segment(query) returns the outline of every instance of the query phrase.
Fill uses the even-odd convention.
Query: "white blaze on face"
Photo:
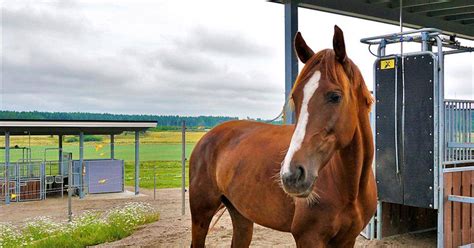
[[[320,71],[316,71],[311,77],[304,87],[303,92],[303,98],[299,115],[296,127],[292,137],[290,145],[287,153],[284,160],[283,165],[280,172],[281,175],[290,172],[290,163],[294,155],[300,148],[305,136],[307,123],[309,118],[308,107],[310,100],[316,91],[319,85],[320,75]]]

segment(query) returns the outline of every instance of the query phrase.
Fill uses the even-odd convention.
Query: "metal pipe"
[[[58,148],[59,146],[59,166],[60,164],[59,169],[59,174],[62,175],[63,175],[63,169],[62,165],[63,159],[63,136],[61,135],[59,135]]]
[[[135,131],[135,195],[138,195],[139,193],[139,162],[140,164],[139,157],[139,131]]]
[[[382,237],[382,203],[381,201],[377,201],[377,209],[376,214],[377,212],[377,219],[376,217],[377,223],[377,228],[376,239],[381,241]]]
[[[294,48],[293,44],[294,38],[297,32],[298,28],[298,3],[295,1],[287,1],[284,5],[285,35],[284,34],[285,40],[285,102],[288,102],[288,97],[290,97],[290,94],[298,74],[298,62]],[[284,118],[285,124],[294,124],[294,111],[291,110],[291,108],[285,108],[285,113]]]
[[[186,124],[184,120],[182,122],[182,168],[182,215],[186,214],[185,213],[185,205],[186,177],[186,131]]]
[[[401,39],[400,44],[401,66],[401,72],[402,94],[402,106],[401,127],[401,148],[402,146],[401,153],[402,163],[404,163],[404,159],[405,143],[404,144],[405,136],[405,67],[405,63],[403,41],[403,11],[402,13],[403,7],[403,0],[400,0],[400,29]],[[398,159],[397,162],[397,173],[400,173],[400,168]]]
[[[10,134],[9,132],[5,132],[5,182],[5,202],[7,205],[10,204],[10,188],[9,177],[10,157]]]
[[[422,51],[431,51],[428,41],[429,41],[429,34],[426,32],[422,32],[421,35],[422,39],[421,48]]]
[[[441,134],[439,136],[438,151],[438,207],[437,222],[438,226],[437,231],[437,246],[441,248],[444,244],[444,184],[443,163],[441,162],[444,155],[444,149],[445,145],[444,136],[444,121],[439,122],[438,132]],[[444,111],[444,107],[440,107],[444,104],[444,64],[443,45],[440,37],[435,35],[435,39],[437,43],[438,55],[438,63],[439,67],[438,74],[438,107],[439,105],[438,112],[439,110],[438,116],[439,120],[444,120]]]
[[[73,176],[72,167],[72,163],[70,162],[68,162],[68,190],[67,188],[68,196],[68,221],[71,222],[72,222],[72,190],[73,192],[72,184]]]
[[[59,135],[59,145],[58,143],[59,149],[59,164],[58,168],[59,172],[59,176],[60,174],[62,179],[61,188],[61,198],[65,197],[64,196],[64,187],[63,170],[63,136],[61,135]]]
[[[378,44],[380,43],[380,39],[395,39],[401,35],[405,35],[417,33],[425,32],[430,34],[430,36],[434,36],[438,34],[442,34],[443,33],[441,30],[433,28],[425,28],[416,30],[409,31],[405,31],[401,33],[395,33],[383,35],[374,36],[372,37],[363,38],[359,41],[365,44]],[[374,40],[379,40],[376,42],[372,41]]]
[[[455,195],[448,195],[448,199],[449,201],[465,203],[472,204],[474,204],[474,197],[463,196]]]
[[[84,174],[85,170],[84,159],[84,133],[82,132],[80,132],[79,151],[79,160],[80,172],[79,179],[80,177],[79,196],[81,200],[84,196]]]
[[[474,166],[467,166],[463,167],[444,168],[443,173],[458,172],[474,171]]]

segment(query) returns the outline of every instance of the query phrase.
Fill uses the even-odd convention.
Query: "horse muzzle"
[[[311,175],[306,171],[304,167],[300,165],[291,166],[291,170],[282,174],[281,179],[284,191],[291,196],[305,198],[311,193],[313,184],[317,177]]]

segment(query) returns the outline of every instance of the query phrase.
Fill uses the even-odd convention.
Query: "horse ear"
[[[333,46],[333,50],[335,51],[336,59],[342,64],[345,62],[346,58],[346,51],[345,47],[344,36],[342,31],[336,24],[334,27]]]
[[[302,63],[306,63],[314,54],[313,50],[307,45],[300,32],[297,32],[294,41],[294,46],[297,54]]]

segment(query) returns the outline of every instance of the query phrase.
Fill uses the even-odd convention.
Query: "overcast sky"
[[[284,12],[283,5],[254,0],[148,1],[126,0],[101,0],[79,1],[69,0],[43,1],[3,0],[1,16],[2,40],[2,79],[0,86],[0,109],[11,110],[67,111],[151,114],[204,115],[220,115],[258,118],[272,118],[280,112],[284,99]],[[361,68],[368,85],[372,89],[372,67],[374,59],[369,53],[366,46],[359,42],[360,38],[398,31],[399,27],[310,10],[299,9],[299,28],[308,43],[315,51],[332,46],[333,24],[339,25],[345,33],[348,54]],[[447,58],[446,98],[474,99],[474,54],[463,54]],[[465,45],[474,45],[472,41]]]

